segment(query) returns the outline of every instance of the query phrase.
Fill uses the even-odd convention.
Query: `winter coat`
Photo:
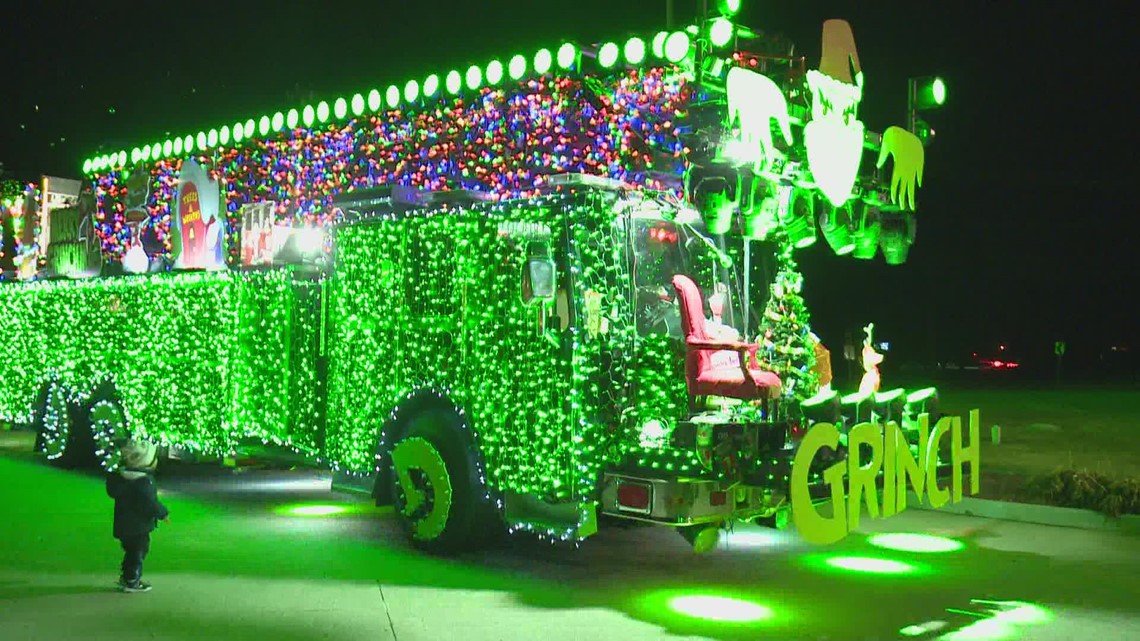
[[[151,475],[128,471],[129,479],[120,473],[112,474],[107,477],[106,486],[107,494],[115,500],[113,533],[115,538],[120,538],[148,534],[156,528],[158,520],[168,517],[169,511],[158,499],[156,485]]]

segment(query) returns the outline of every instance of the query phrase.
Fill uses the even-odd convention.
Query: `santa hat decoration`
[[[837,80],[850,84],[856,84],[856,78],[861,72],[861,68],[852,29],[847,21],[838,19],[831,19],[824,22],[822,37],[822,50],[819,71]]]

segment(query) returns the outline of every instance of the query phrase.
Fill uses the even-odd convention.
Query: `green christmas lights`
[[[111,378],[132,430],[161,442],[176,443],[204,452],[227,453],[244,435],[312,451],[317,447],[314,351],[318,342],[315,283],[293,281],[290,271],[254,273],[192,273],[67,282],[61,281],[14,284],[0,289],[0,333],[18,337],[0,366],[0,417],[14,422],[27,420],[40,386],[58,372],[58,381],[49,384],[44,436],[49,457],[63,456],[70,428],[68,406],[81,405],[102,380]]]

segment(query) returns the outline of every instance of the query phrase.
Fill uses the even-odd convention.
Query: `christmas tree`
[[[815,343],[810,330],[810,316],[801,295],[803,279],[792,256],[792,245],[782,241],[779,245],[777,274],[771,287],[762,322],[760,341],[761,347],[757,354],[761,367],[779,375],[783,384],[783,395],[785,399],[805,400],[815,394],[818,388],[817,375],[812,371],[815,364]]]

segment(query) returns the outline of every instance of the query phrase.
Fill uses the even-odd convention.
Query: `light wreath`
[[[90,411],[90,423],[95,445],[95,453],[103,469],[108,472],[112,472],[118,469],[121,455],[119,445],[130,436],[127,418],[117,404],[104,400],[95,404]]]
[[[71,428],[69,412],[69,406],[71,402],[71,395],[59,380],[52,380],[49,386],[44,409],[43,434],[44,451],[48,459],[55,460],[63,456],[66,450]]]

